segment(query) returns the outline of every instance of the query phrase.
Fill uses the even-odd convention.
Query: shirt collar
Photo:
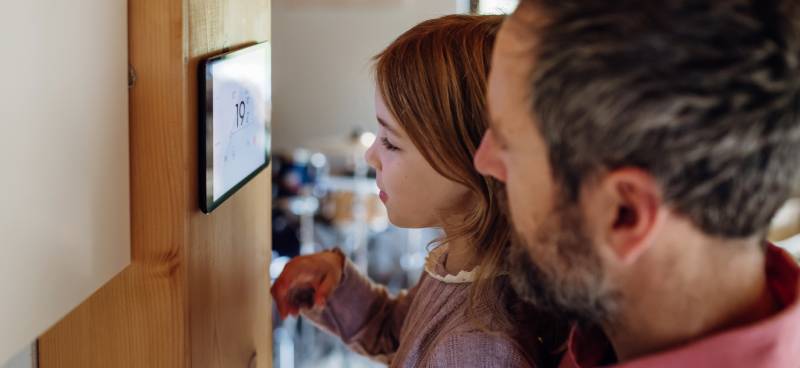
[[[744,367],[762,366],[777,367],[796,367],[800,358],[800,268],[796,262],[787,252],[769,243],[767,251],[765,269],[770,290],[782,308],[778,312],[763,320],[747,325],[719,332],[677,348],[625,362],[616,366],[630,368],[643,367],[706,366]],[[596,328],[579,329],[575,327],[570,334],[567,351],[560,366],[565,368],[599,366],[615,361],[614,353],[610,343],[600,329]]]
[[[471,283],[477,280],[478,266],[475,267],[471,270],[460,270],[456,276],[448,273],[445,268],[445,262],[447,258],[448,248],[448,244],[443,244],[430,251],[426,258],[424,269],[429,276],[444,283],[454,284],[465,283]]]

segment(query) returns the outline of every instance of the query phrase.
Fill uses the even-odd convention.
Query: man
[[[488,100],[492,123],[475,159],[478,170],[506,182],[511,214],[520,242],[513,247],[510,264],[513,287],[530,302],[562,311],[579,322],[571,333],[562,367],[581,367],[612,364],[628,367],[800,367],[800,270],[786,253],[763,240],[771,218],[788,196],[800,164],[800,122],[797,117],[800,86],[799,0],[703,0],[617,1],[524,0],[499,32],[489,83]]]

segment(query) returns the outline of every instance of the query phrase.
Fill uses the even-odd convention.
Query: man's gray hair
[[[570,200],[578,200],[580,187],[600,171],[635,166],[652,174],[662,186],[666,203],[709,235],[728,237],[763,235],[774,213],[790,194],[800,165],[800,121],[797,116],[800,97],[799,0],[632,0],[618,1],[528,0],[548,14],[548,25],[531,31],[539,39],[531,79],[531,109],[548,146],[553,172]]]

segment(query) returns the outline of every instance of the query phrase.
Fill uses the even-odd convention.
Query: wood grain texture
[[[226,47],[269,39],[269,0],[129,0],[129,60],[137,73],[136,85],[130,90],[132,264],[39,338],[41,368],[60,367],[248,367],[255,354],[258,367],[271,367],[271,338],[268,266],[270,254],[270,177],[268,168],[209,216],[198,210],[197,159],[197,92],[196,67],[200,58]]]
[[[192,307],[190,319],[192,367],[247,367],[254,356],[258,367],[270,367],[272,362],[268,264],[270,260],[271,170],[267,168],[245,187],[208,216],[194,210],[190,219],[189,288],[189,300]],[[270,0],[191,0],[188,8],[189,40],[189,70],[196,70],[201,59],[226,50],[269,39]],[[190,100],[188,112],[191,120],[197,120],[197,105],[195,100]],[[188,126],[187,135],[197,137],[197,124]],[[197,91],[197,79],[191,77],[188,90]],[[187,157],[198,158],[196,147],[192,146],[187,153]],[[197,160],[192,160],[191,165],[197,166]]]

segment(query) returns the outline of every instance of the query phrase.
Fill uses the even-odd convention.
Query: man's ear
[[[599,244],[607,248],[605,253],[610,254],[619,262],[630,264],[637,260],[651,244],[652,237],[659,229],[665,217],[663,206],[661,187],[651,175],[641,169],[631,168],[623,168],[607,172],[591,184],[591,189],[585,189],[582,197],[589,227]]]

